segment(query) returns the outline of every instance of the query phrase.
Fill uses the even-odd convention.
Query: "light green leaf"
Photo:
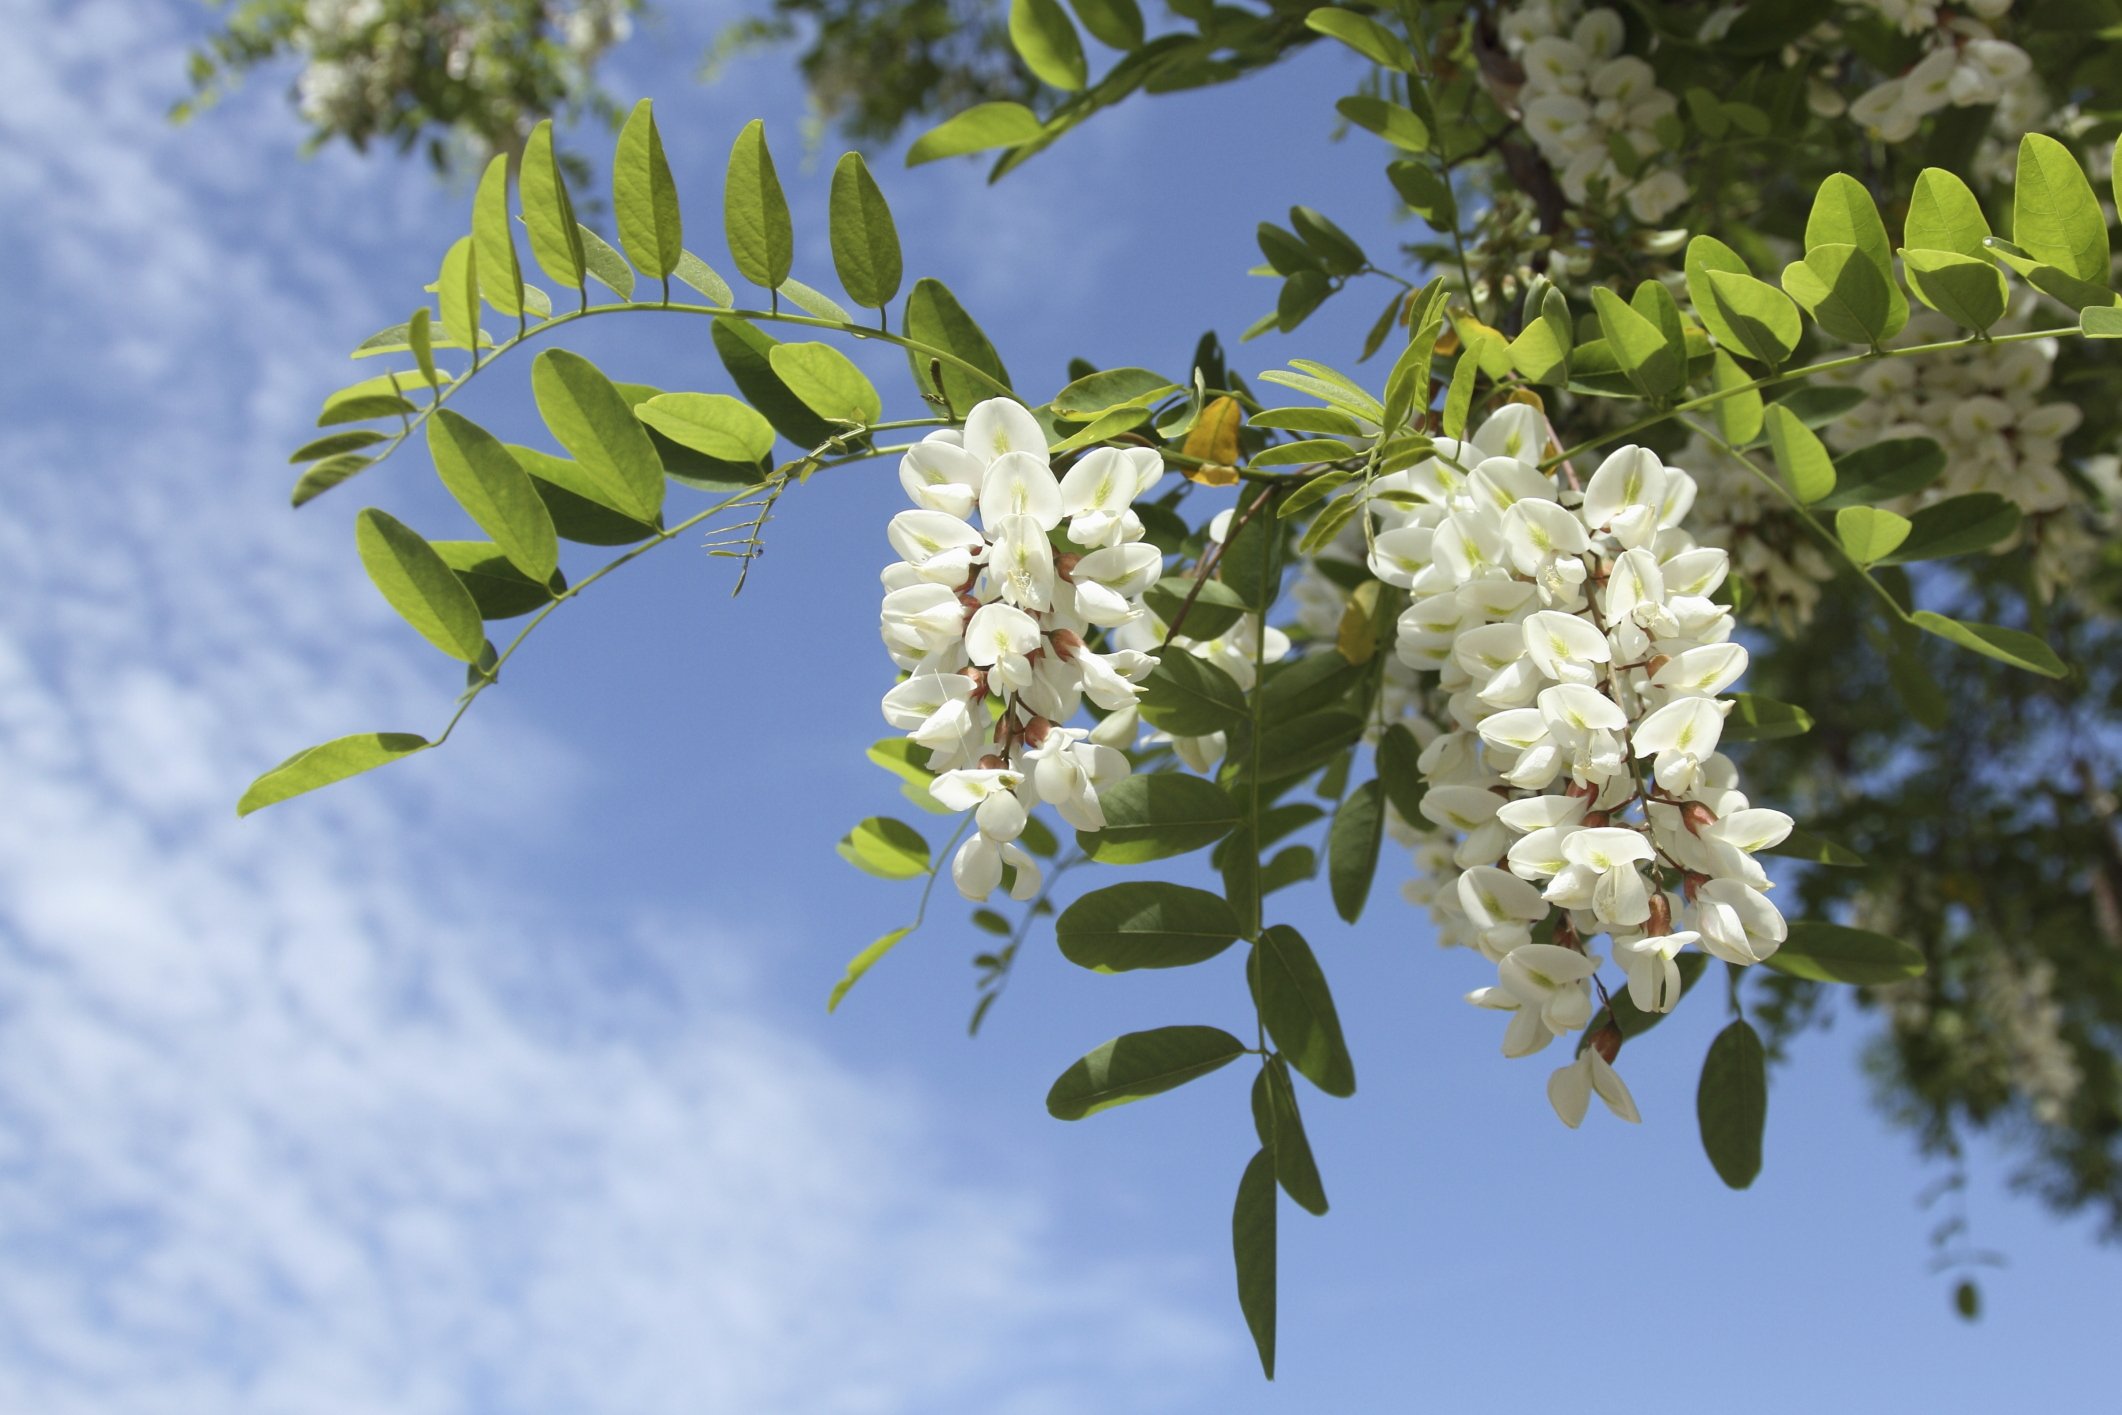
[[[1614,352],[1621,372],[1647,397],[1661,397],[1677,391],[1685,380],[1685,367],[1679,356],[1668,346],[1663,330],[1605,286],[1596,286],[1592,292],[1599,326]]]
[[[1082,896],[1066,909],[1055,923],[1059,949],[1070,961],[1095,971],[1112,972],[1193,965],[1218,955],[1238,940],[1242,926],[1224,898],[1198,889],[1155,881],[1138,881],[1112,885]]]
[[[337,391],[327,397],[317,420],[317,426],[327,427],[385,417],[402,417],[418,410],[404,393],[418,386],[418,376],[409,372],[396,372],[372,377]]]
[[[1927,967],[1922,953],[1912,945],[1885,935],[1831,923],[1800,921],[1790,923],[1786,940],[1764,962],[1767,967],[1789,975],[1820,982],[1866,985],[1889,983],[1923,975]]]
[[[769,351],[769,364],[778,378],[812,411],[829,422],[867,426],[882,420],[882,399],[868,378],[840,351],[826,343],[780,343]]]
[[[1033,111],[1016,102],[1001,101],[978,104],[956,115],[921,136],[909,147],[905,165],[912,167],[936,160],[1028,143],[1042,136],[1043,126]]]
[[[777,290],[789,275],[793,253],[793,230],[788,206],[765,139],[763,120],[755,119],[746,125],[733,145],[725,182],[725,231],[735,264],[743,277],[770,290]]]
[[[1892,312],[1890,287],[1865,252],[1851,244],[1823,244],[1808,251],[1804,259],[1785,267],[1782,286],[1835,339],[1854,344],[1877,344],[1884,336]]]
[[[478,662],[486,642],[479,610],[471,595],[439,555],[420,535],[379,509],[369,508],[359,513],[356,523],[356,544],[365,569],[388,603],[439,651],[466,663]]]
[[[2008,289],[2002,274],[1990,260],[1934,250],[1905,248],[1899,253],[1909,285],[1923,302],[1969,330],[1985,331],[2003,315],[2008,302]]]
[[[407,347],[412,353],[423,378],[432,389],[439,389],[442,380],[434,362],[430,310],[424,305],[414,311],[407,325]]]
[[[2097,307],[2112,307],[2118,303],[2116,294],[2104,283],[2081,280],[2054,265],[2032,258],[2015,246],[1992,238],[1985,246],[1991,256],[2018,274],[2030,285],[2075,310]]]
[[[1307,941],[1292,927],[1277,924],[1264,931],[1253,953],[1251,970],[1262,1020],[1276,1047],[1300,1073],[1327,1094],[1345,1097],[1355,1093],[1356,1078],[1336,1010],[1323,973]]]
[[[300,476],[291,493],[291,506],[298,507],[365,470],[375,462],[376,458],[354,453],[341,453],[318,460]]]
[[[848,152],[838,162],[832,180],[829,213],[831,246],[836,271],[851,299],[859,305],[882,310],[897,295],[903,275],[902,254],[896,228],[886,199],[858,153]]]
[[[2087,177],[2069,148],[2052,137],[2030,132],[2022,137],[2017,161],[2011,242],[2035,260],[2055,267],[2076,280],[2105,288],[2110,280],[2110,246],[2106,220]]]
[[[1316,32],[1338,40],[1365,57],[1385,67],[1407,73],[1415,72],[1415,60],[1405,44],[1394,34],[1367,16],[1351,10],[1332,7],[1313,9],[1305,18],[1306,26]]]
[[[1885,558],[1888,564],[1898,564],[1951,557],[1986,549],[2010,537],[2018,528],[2023,514],[2016,505],[1999,494],[1984,492],[1952,497],[1917,510],[1910,519],[1910,534],[1897,550]]]
[[[513,242],[508,204],[508,155],[498,153],[489,163],[476,190],[473,208],[472,230],[482,292],[487,302],[503,315],[515,318],[524,308],[521,270]]]
[[[1923,169],[1915,184],[1904,229],[1905,247],[1947,252],[1986,261],[1984,241],[1992,234],[1978,200],[1960,177],[1935,167]]]
[[[533,256],[548,278],[565,287],[578,290],[584,288],[586,257],[577,220],[554,149],[550,119],[538,121],[528,138],[521,163],[520,182],[524,220],[530,235]]]
[[[1719,348],[1713,351],[1711,376],[1713,388],[1724,395],[1712,407],[1722,439],[1733,446],[1744,447],[1759,437],[1764,424],[1765,406],[1759,389],[1725,349]]]
[[[1917,611],[1909,617],[1915,626],[1972,651],[2021,669],[2052,678],[2065,678],[2070,670],[2046,643],[2034,635],[2009,627],[1955,620],[1931,611]]]
[[[639,522],[653,522],[660,512],[665,487],[663,467],[646,432],[627,401],[605,375],[588,360],[567,350],[547,349],[533,363],[532,384],[539,410],[549,430],[607,496],[609,504]]]
[[[2086,337],[2103,339],[2122,338],[2122,310],[2112,306],[2089,305],[2081,311],[2081,331]]]
[[[992,343],[942,282],[927,278],[917,281],[907,297],[900,327],[908,339],[948,352],[990,375],[1000,390],[952,364],[935,361],[934,365],[918,351],[908,351],[916,388],[926,397],[941,392],[955,415],[961,417],[974,405],[1009,388],[1010,380]]]
[[[609,288],[624,301],[632,301],[636,285],[634,272],[624,256],[589,227],[577,224],[578,237],[581,244],[588,273]]]
[[[1154,726],[1181,737],[1197,737],[1235,728],[1249,719],[1244,693],[1228,673],[1205,658],[1180,650],[1164,651],[1146,682],[1138,704],[1142,718]],[[1209,586],[1205,586],[1184,626],[1189,637],[1210,637],[1196,630],[1194,615],[1201,613]],[[1226,603],[1239,599],[1229,587],[1216,585]]]
[[[825,294],[791,277],[782,283],[778,293],[807,314],[819,319],[834,321],[846,325],[853,325],[857,322],[849,311]]]
[[[1012,45],[1031,72],[1044,83],[1067,92],[1081,91],[1088,79],[1088,68],[1078,34],[1058,0],[1012,0],[1008,24]]]
[[[1058,1119],[1074,1120],[1169,1090],[1217,1070],[1245,1052],[1242,1042],[1215,1027],[1181,1025],[1125,1034],[1098,1047],[1069,1067],[1054,1083],[1046,1100],[1049,1113]]]
[[[621,242],[632,263],[648,276],[666,281],[676,268],[683,251],[682,220],[676,188],[653,115],[651,101],[645,97],[637,102],[622,128],[615,153],[613,171],[614,210]]]
[[[1765,424],[1773,454],[1786,482],[1801,503],[1809,505],[1831,494],[1835,488],[1836,476],[1833,462],[1822,442],[1796,415],[1779,403],[1769,405],[1766,411]]]
[[[1385,812],[1381,783],[1374,778],[1353,790],[1338,806],[1328,835],[1328,871],[1330,890],[1337,913],[1345,921],[1353,924],[1359,919],[1371,890],[1383,836]]]
[[[1137,864],[1178,855],[1209,846],[1229,833],[1242,816],[1238,806],[1221,788],[1203,778],[1177,773],[1154,773],[1132,775],[1098,792],[1105,825],[1099,832],[1078,832],[1077,845],[1092,860],[1106,864]]]
[[[467,513],[529,579],[543,583],[557,570],[557,541],[552,520],[526,473],[497,438],[477,424],[446,408],[438,410],[426,425],[429,448],[441,480]]]
[[[1177,385],[1164,376],[1148,369],[1125,367],[1094,372],[1072,382],[1053,398],[1052,406],[1056,414],[1075,420],[1091,419],[1116,408],[1150,405],[1177,391]]]
[[[445,256],[437,283],[437,298],[444,329],[451,341],[464,348],[473,348],[478,340],[480,298],[475,245],[472,237],[466,235],[454,242]]]
[[[1908,316],[1907,302],[1894,281],[1891,245],[1873,198],[1863,185],[1848,175],[1837,173],[1827,178],[1818,191],[1806,225],[1804,241],[1807,252],[1829,245],[1855,245],[1886,287],[1888,310],[1879,338],[1889,338],[1905,326]]]
[[[1745,260],[1723,242],[1705,234],[1698,234],[1689,240],[1683,259],[1685,278],[1690,300],[1697,316],[1718,344],[1730,349],[1745,349],[1746,345],[1726,318],[1709,279],[1713,271],[1751,278],[1751,272]]]
[[[1385,139],[1394,146],[1410,152],[1421,153],[1430,149],[1429,129],[1413,111],[1373,96],[1353,95],[1337,100],[1336,109],[1348,121]]]
[[[1912,525],[1907,519],[1889,510],[1868,506],[1847,506],[1836,512],[1835,525],[1837,535],[1843,547],[1857,564],[1867,567],[1879,561],[1897,549],[1909,536]]]
[[[909,925],[885,934],[852,958],[846,966],[844,977],[835,984],[828,998],[828,1013],[833,1012],[848,993],[868,971],[900,942],[914,931],[916,926]]]
[[[357,429],[327,435],[314,439],[290,455],[289,460],[290,465],[300,464],[356,451],[387,440],[385,434],[369,429]]]
[[[866,873],[888,880],[917,878],[930,874],[934,869],[927,840],[916,829],[894,818],[870,817],[860,822],[838,843],[837,852],[852,865]]]
[[[729,309],[734,303],[733,291],[721,275],[690,251],[682,251],[672,273],[675,277],[701,294],[712,304]]]
[[[432,746],[426,739],[410,733],[363,733],[342,737],[299,752],[256,779],[247,789],[237,805],[238,817],[393,762]]]
[[[640,421],[677,444],[724,462],[755,463],[770,453],[775,443],[775,430],[762,415],[737,398],[722,394],[675,393],[661,394],[635,406],[634,412]]]
[[[1276,1164],[1269,1150],[1262,1149],[1249,1161],[1239,1186],[1232,1219],[1233,1244],[1239,1302],[1267,1379],[1273,1380],[1276,1339],[1276,1185]]]
[[[1764,1049],[1752,1026],[1741,1018],[1732,1022],[1713,1041],[1702,1071],[1697,1100],[1698,1117],[1704,1149],[1720,1178],[1732,1189],[1745,1189],[1758,1176],[1762,1163],[1762,1143],[1768,1101]]]
[[[1768,740],[1801,735],[1811,730],[1815,720],[1803,708],[1750,693],[1732,694],[1733,707],[1726,717],[1721,739],[1728,741]]]

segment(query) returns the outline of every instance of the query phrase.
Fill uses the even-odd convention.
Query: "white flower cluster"
[[[1779,844],[1792,827],[1788,815],[1750,806],[1718,745],[1730,702],[1719,697],[1747,667],[1729,612],[1710,598],[1728,573],[1726,552],[1698,546],[1679,526],[1695,498],[1692,478],[1640,446],[1610,455],[1580,491],[1563,488],[1537,464],[1548,440],[1541,410],[1514,404],[1498,412],[1466,443],[1438,439],[1436,457],[1382,480],[1375,489],[1407,493],[1416,510],[1374,500],[1380,524],[1370,565],[1383,581],[1411,591],[1395,650],[1411,665],[1436,671],[1451,723],[1422,750],[1423,815],[1454,836],[1452,898],[1476,947],[1499,966],[1499,984],[1470,994],[1476,1004],[1510,1012],[1504,1054],[1527,1056],[1592,1018],[1595,934],[1609,934],[1633,1002],[1647,1011],[1669,1010],[1680,992],[1676,955],[1691,945],[1732,963],[1753,964],[1775,952],[1787,930],[1754,852]],[[1627,1120],[1637,1116],[1610,1062],[1620,1037],[1601,1034],[1549,1082],[1550,1100],[1573,1127],[1595,1092]],[[1534,929],[1546,924],[1554,942],[1535,942]]]
[[[1057,480],[1050,466],[1045,433],[1028,408],[1000,397],[973,407],[962,429],[935,432],[905,454],[900,480],[915,508],[894,515],[887,534],[901,560],[885,568],[881,622],[885,645],[907,677],[883,697],[884,717],[930,753],[934,798],[951,809],[974,811],[976,830],[952,862],[953,879],[966,898],[983,900],[1000,884],[1005,863],[1016,869],[1013,897],[1029,899],[1039,887],[1038,867],[1015,843],[1033,806],[1050,802],[1069,825],[1088,832],[1104,827],[1098,792],[1130,773],[1126,755],[1089,729],[1066,727],[1087,698],[1132,729],[1139,686],[1156,664],[1153,654],[1125,648],[1101,655],[1086,643],[1094,629],[1118,630],[1146,615],[1140,596],[1160,577],[1163,553],[1147,542],[1132,503],[1164,477],[1162,458],[1154,449],[1097,448]],[[1065,527],[1066,543],[1082,549],[1057,551],[1055,533]]]
[[[1620,53],[1625,31],[1621,16],[1613,9],[1595,8],[1576,16],[1574,0],[1544,0],[1507,11],[1501,23],[1505,43],[1521,61],[1526,78],[1518,100],[1526,128],[1572,202],[1587,202],[1595,186],[1624,201],[1636,221],[1659,223],[1690,196],[1689,184],[1673,166],[1649,161],[1667,146],[1656,130],[1661,120],[1677,112],[1677,99],[1657,84],[1652,67],[1642,58]],[[1615,142],[1623,143],[1644,165],[1633,179],[1625,175],[1614,157]]]
[[[1989,24],[2008,14],[2012,0],[1960,0],[1948,9],[1930,0],[1855,0],[1851,9],[1875,13],[1907,34],[1924,36],[1925,55],[1905,73],[1882,81],[1848,104],[1847,114],[1884,142],[1901,142],[1913,136],[1924,118],[1947,107],[1991,106],[2002,102],[2030,73],[2031,59],[2017,46],[1997,38]],[[1815,89],[1812,106],[1828,117],[1840,111],[1840,97]]]

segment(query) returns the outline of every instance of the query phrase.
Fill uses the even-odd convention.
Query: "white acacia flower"
[[[886,530],[892,547],[927,582],[954,587],[962,585],[972,579],[975,567],[986,559],[986,537],[967,522],[940,511],[914,509],[896,514]]]
[[[1486,956],[1498,961],[1515,949],[1531,942],[1530,926],[1547,917],[1550,909],[1536,888],[1513,875],[1492,866],[1474,866],[1460,875],[1456,890],[1465,917],[1476,930],[1477,945]]]
[[[1626,970],[1629,997],[1644,1012],[1662,1013],[1670,1011],[1681,995],[1682,980],[1675,958],[1685,947],[1699,942],[1699,935],[1692,931],[1678,931],[1659,936],[1645,936],[1615,940],[1615,961]]]
[[[1787,936],[1787,925],[1781,914],[1763,893],[1736,879],[1713,879],[1698,887],[1695,903],[1701,946],[1717,958],[1744,966],[1757,963],[1772,955]]]
[[[1037,621],[1023,609],[999,602],[982,606],[965,626],[964,639],[967,654],[972,664],[990,670],[990,681],[1007,691],[1020,691],[1030,682],[1031,670],[1027,657],[1041,648],[1043,640]]]
[[[932,434],[908,450],[899,463],[900,484],[918,508],[934,511],[962,520],[969,518],[977,504],[984,465],[963,447],[954,433],[947,441],[941,434]]]
[[[1579,1127],[1587,1112],[1590,1098],[1595,1093],[1616,1117],[1630,1123],[1640,1123],[1640,1115],[1627,1087],[1595,1046],[1586,1046],[1574,1062],[1552,1073],[1548,1085],[1548,1096],[1559,1118],[1572,1129]]]

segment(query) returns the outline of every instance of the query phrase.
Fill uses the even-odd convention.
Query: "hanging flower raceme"
[[[1146,542],[1132,503],[1163,478],[1162,457],[1152,449],[1097,448],[1057,479],[1049,463],[1044,432],[1030,410],[1006,398],[974,406],[962,429],[934,433],[906,453],[899,471],[912,508],[893,517],[887,535],[900,560],[884,569],[881,623],[886,648],[906,675],[882,700],[885,719],[930,753],[934,797],[950,809],[973,812],[975,830],[952,862],[953,881],[967,898],[984,900],[1014,868],[1013,897],[1027,900],[1039,889],[1040,870],[1016,842],[1038,804],[1051,803],[1066,823],[1085,832],[1103,828],[1099,793],[1130,773],[1126,755],[1083,728],[1063,726],[1088,702],[1133,724],[1135,700],[1156,660],[1152,653],[1126,648],[1098,652],[1092,642],[1145,616],[1141,598],[1163,569],[1161,551]]]
[[[1502,1042],[1506,1056],[1526,1056],[1588,1025],[1606,991],[1593,941],[1605,934],[1637,1008],[1669,1011],[1683,986],[1676,956],[1691,947],[1743,966],[1768,958],[1786,935],[1756,853],[1780,843],[1793,827],[1788,815],[1751,806],[1720,747],[1731,687],[1748,664],[1728,610],[1711,598],[1729,571],[1726,551],[1698,546],[1680,527],[1694,498],[1693,478],[1639,446],[1615,451],[1578,491],[1539,469],[1549,439],[1541,410],[1517,404],[1497,412],[1466,442],[1438,438],[1435,457],[1374,484],[1378,497],[1373,572],[1411,593],[1395,649],[1409,666],[1436,671],[1443,726],[1428,736],[1418,761],[1425,778],[1423,855],[1444,874],[1418,897],[1442,918],[1444,940],[1477,948],[1497,966],[1497,983],[1469,995],[1474,1004],[1512,1014]],[[1603,1027],[1548,1086],[1558,1114],[1574,1127],[1594,1094],[1625,1120],[1638,1115],[1613,1063],[1621,1034]]]

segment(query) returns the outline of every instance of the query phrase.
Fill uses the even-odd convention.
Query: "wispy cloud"
[[[1056,1253],[1040,1198],[952,1174],[944,1124],[908,1084],[856,1074],[756,1007],[706,919],[630,917],[581,950],[550,944],[549,901],[493,853],[462,848],[466,799],[484,799],[492,832],[565,805],[568,753],[501,713],[452,762],[448,829],[417,774],[238,825],[230,796],[263,757],[362,721],[427,721],[432,686],[351,565],[341,519],[289,521],[272,466],[321,376],[302,323],[352,325],[360,259],[435,243],[403,175],[345,162],[289,180],[290,128],[264,103],[175,138],[161,124],[183,45],[174,21],[135,4],[9,4],[16,40],[0,57],[0,232],[33,301],[11,333],[0,514],[0,780],[0,1408],[46,1412],[878,1411],[1084,1409],[1086,1371],[1128,1381],[1147,1410],[1228,1342],[1162,1293],[1166,1277]]]

